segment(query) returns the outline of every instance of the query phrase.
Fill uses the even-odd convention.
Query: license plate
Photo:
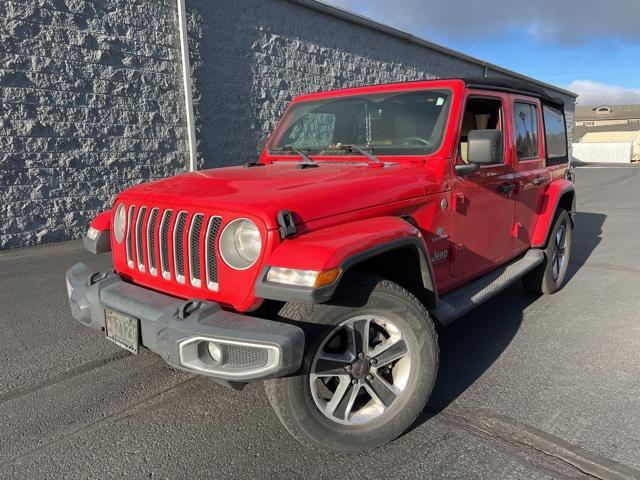
[[[138,354],[139,338],[139,324],[138,319],[111,310],[105,309],[105,333],[107,338],[123,348],[135,354]]]

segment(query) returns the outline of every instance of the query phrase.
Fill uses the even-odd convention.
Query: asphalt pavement
[[[236,392],[199,377],[169,369],[159,358],[148,352],[132,356],[70,318],[63,273],[73,262],[82,261],[103,269],[110,267],[109,256],[92,256],[77,242],[0,252],[0,478],[360,478],[448,478],[526,479],[533,478],[640,478],[640,167],[579,168],[577,172],[578,212],[568,283],[563,290],[552,296],[529,295],[516,285],[440,332],[442,359],[439,377],[432,400],[411,430],[387,447],[361,454],[335,454],[305,449],[289,436],[271,409],[260,384],[249,385],[243,392]]]

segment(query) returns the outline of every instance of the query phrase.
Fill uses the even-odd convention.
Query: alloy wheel
[[[565,265],[566,259],[566,225],[559,225],[555,235],[555,247],[552,260],[552,271],[553,279],[557,281],[561,274]]]
[[[401,330],[392,321],[375,315],[355,317],[344,322],[334,329],[323,342],[317,351],[313,361],[309,377],[312,396],[317,407],[326,417],[340,424],[353,425],[362,425],[384,416],[403,394],[408,383],[411,367],[411,353],[409,343]]]

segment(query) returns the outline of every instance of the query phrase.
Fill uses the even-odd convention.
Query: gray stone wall
[[[177,32],[177,14],[174,0],[1,0],[0,5],[0,167],[0,249],[77,238],[85,232],[89,222],[98,212],[110,207],[114,195],[128,185],[174,174],[184,168],[186,161],[186,136]]]
[[[256,158],[258,141],[268,134],[290,100],[299,93],[361,85],[423,79],[483,75],[481,66],[321,13],[286,0],[251,0],[216,2],[214,8],[209,0],[187,0],[194,98],[198,143],[199,166],[207,168],[231,164],[239,164]],[[489,76],[502,76],[497,72],[489,71]],[[571,108],[568,117],[572,119]]]
[[[92,217],[111,206],[114,195],[129,185],[179,173],[186,168],[188,155],[175,0],[0,0],[0,205],[0,249],[82,237]],[[257,142],[269,133],[289,101],[299,93],[351,86],[441,77],[482,76],[482,66],[283,0],[186,0],[199,169],[241,163],[257,158]],[[572,123],[572,108],[567,115]]]

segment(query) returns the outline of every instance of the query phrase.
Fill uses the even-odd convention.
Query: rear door
[[[515,205],[514,212],[514,221],[511,252],[515,255],[528,249],[531,243],[531,236],[535,227],[536,215],[539,200],[545,187],[550,181],[545,165],[543,120],[540,102],[534,98],[516,95],[510,95],[510,114],[512,118],[513,129],[512,140],[514,175],[514,180],[517,186],[514,196]]]
[[[482,166],[478,172],[462,177],[454,175],[453,192],[452,238],[453,242],[450,269],[452,276],[473,277],[493,268],[508,254],[513,216],[513,191],[505,187],[512,184],[511,153],[509,146],[510,125],[505,120],[505,114],[509,106],[509,95],[497,92],[469,91],[461,124],[459,128],[459,145],[456,164],[467,163],[466,153],[468,132],[477,129],[493,129],[502,130],[505,144],[503,162],[496,165]]]

